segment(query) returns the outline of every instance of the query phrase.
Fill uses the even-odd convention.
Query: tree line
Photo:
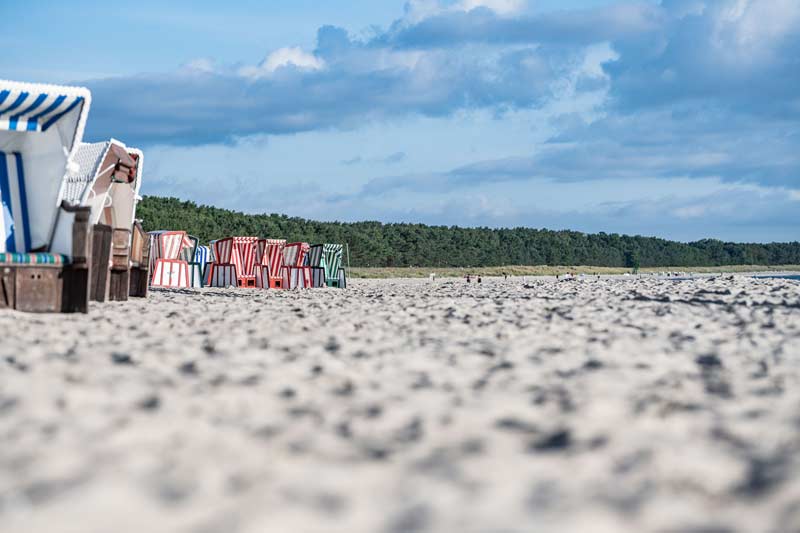
[[[252,215],[171,198],[146,196],[136,211],[147,231],[162,229],[183,230],[205,242],[230,236],[254,236],[317,243],[348,243],[351,265],[363,267],[471,267],[517,265],[583,265],[617,267],[756,265],[800,264],[800,242],[782,243],[733,243],[710,239],[685,243],[650,237],[601,233],[589,234],[573,231],[559,231],[518,227],[505,229],[431,226],[421,224],[366,222],[322,222],[276,214]]]

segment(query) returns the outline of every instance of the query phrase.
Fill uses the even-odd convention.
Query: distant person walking
[[[478,284],[482,283],[482,280],[480,276],[478,276],[477,279],[477,283],[480,283]]]
[[[466,277],[466,282],[469,283],[471,282],[471,278],[469,274],[467,274]]]

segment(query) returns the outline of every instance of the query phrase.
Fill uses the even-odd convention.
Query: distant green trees
[[[430,226],[419,224],[385,224],[373,221],[350,223],[313,221],[277,214],[251,215],[170,198],[148,196],[139,204],[137,216],[142,219],[146,230],[167,229],[184,230],[206,242],[213,239],[239,235],[284,238],[290,241],[349,243],[351,266],[389,266],[466,267],[516,265],[583,265],[636,268],[640,267],[800,264],[800,243],[743,244],[707,239],[690,243],[681,243],[657,238],[603,233],[587,234],[574,231],[556,231],[526,228],[495,229]]]

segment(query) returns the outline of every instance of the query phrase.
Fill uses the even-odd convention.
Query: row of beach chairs
[[[135,217],[142,177],[143,153],[115,139],[91,144],[82,142],[91,102],[91,93],[85,88],[15,82],[0,80],[0,268],[0,307],[33,312],[87,312],[89,300],[127,300],[129,296],[146,297],[149,277],[149,238]]]
[[[346,288],[347,276],[343,263],[344,244],[328,244],[288,243],[284,240],[252,237],[233,237],[212,241],[209,246],[201,246],[196,238],[181,231],[157,231],[150,233],[151,262],[149,266],[152,273],[151,286],[164,288],[223,287],[272,289],[297,289],[327,287]]]
[[[0,308],[37,312],[88,312],[89,301],[127,300],[129,296],[146,297],[149,287],[201,287],[304,288],[328,286],[345,288],[346,274],[342,264],[342,244],[314,245],[251,237],[232,237],[201,246],[197,239],[181,231],[145,232],[136,217],[145,154],[115,139],[94,143],[83,143],[92,95],[86,88],[16,82],[0,80],[0,287]]]

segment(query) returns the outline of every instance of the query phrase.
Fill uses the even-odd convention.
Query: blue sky
[[[146,150],[145,194],[169,195],[248,212],[277,212],[323,220],[383,220],[498,227],[525,226],[643,234],[683,240],[711,237],[739,241],[800,240],[800,3],[795,0],[678,0],[646,1],[578,0],[363,0],[118,1],[110,12],[107,1],[0,0],[0,47],[17,52],[0,55],[0,78],[84,84],[94,92],[86,140],[115,137]]]

